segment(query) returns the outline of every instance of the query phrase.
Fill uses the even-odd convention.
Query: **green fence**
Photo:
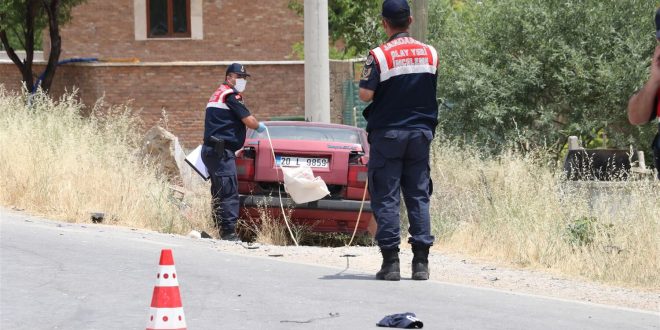
[[[343,90],[344,98],[342,116],[342,122],[346,125],[356,126],[362,128],[366,128],[366,120],[362,117],[362,112],[368,103],[364,102],[359,99],[359,89],[358,84],[352,80],[348,80],[344,82]]]
[[[344,96],[342,108],[342,123],[346,125],[356,126],[362,128],[366,128],[366,120],[362,117],[362,112],[369,103],[364,102],[359,99],[359,88],[358,83],[351,80],[346,80],[343,85],[343,94]],[[304,116],[274,116],[268,119],[274,121],[305,121]]]
[[[305,121],[305,120],[304,116],[274,116],[269,118],[270,121]]]

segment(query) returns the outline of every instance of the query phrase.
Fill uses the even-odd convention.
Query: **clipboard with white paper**
[[[185,161],[205,180],[209,180],[210,176],[206,167],[203,162],[201,153],[202,145],[197,146],[190,154],[186,156]]]

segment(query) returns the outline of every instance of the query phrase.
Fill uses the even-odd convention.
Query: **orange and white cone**
[[[179,287],[171,249],[163,249],[160,256],[159,269],[157,276],[157,283],[153,291],[148,323],[146,329],[149,330],[183,330],[187,329],[179,288]]]

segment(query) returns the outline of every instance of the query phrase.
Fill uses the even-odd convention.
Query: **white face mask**
[[[247,82],[247,80],[242,78],[236,78],[234,86],[238,92],[242,92],[245,90]]]

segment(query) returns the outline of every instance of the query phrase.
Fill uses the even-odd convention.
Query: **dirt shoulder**
[[[612,286],[535,270],[518,269],[466,256],[445,253],[437,249],[432,251],[429,259],[431,271],[431,280],[458,285],[464,285],[571,300],[659,312],[660,308],[660,290],[645,290]],[[281,246],[239,244],[225,241],[215,241],[215,245],[218,250],[237,254],[279,259],[288,262],[328,266],[338,268],[338,275],[363,274],[374,274],[380,268],[381,258],[378,247],[343,247],[337,248]],[[400,255],[401,259],[402,277],[409,279],[411,275],[410,264],[413,253],[409,250],[402,250]]]

